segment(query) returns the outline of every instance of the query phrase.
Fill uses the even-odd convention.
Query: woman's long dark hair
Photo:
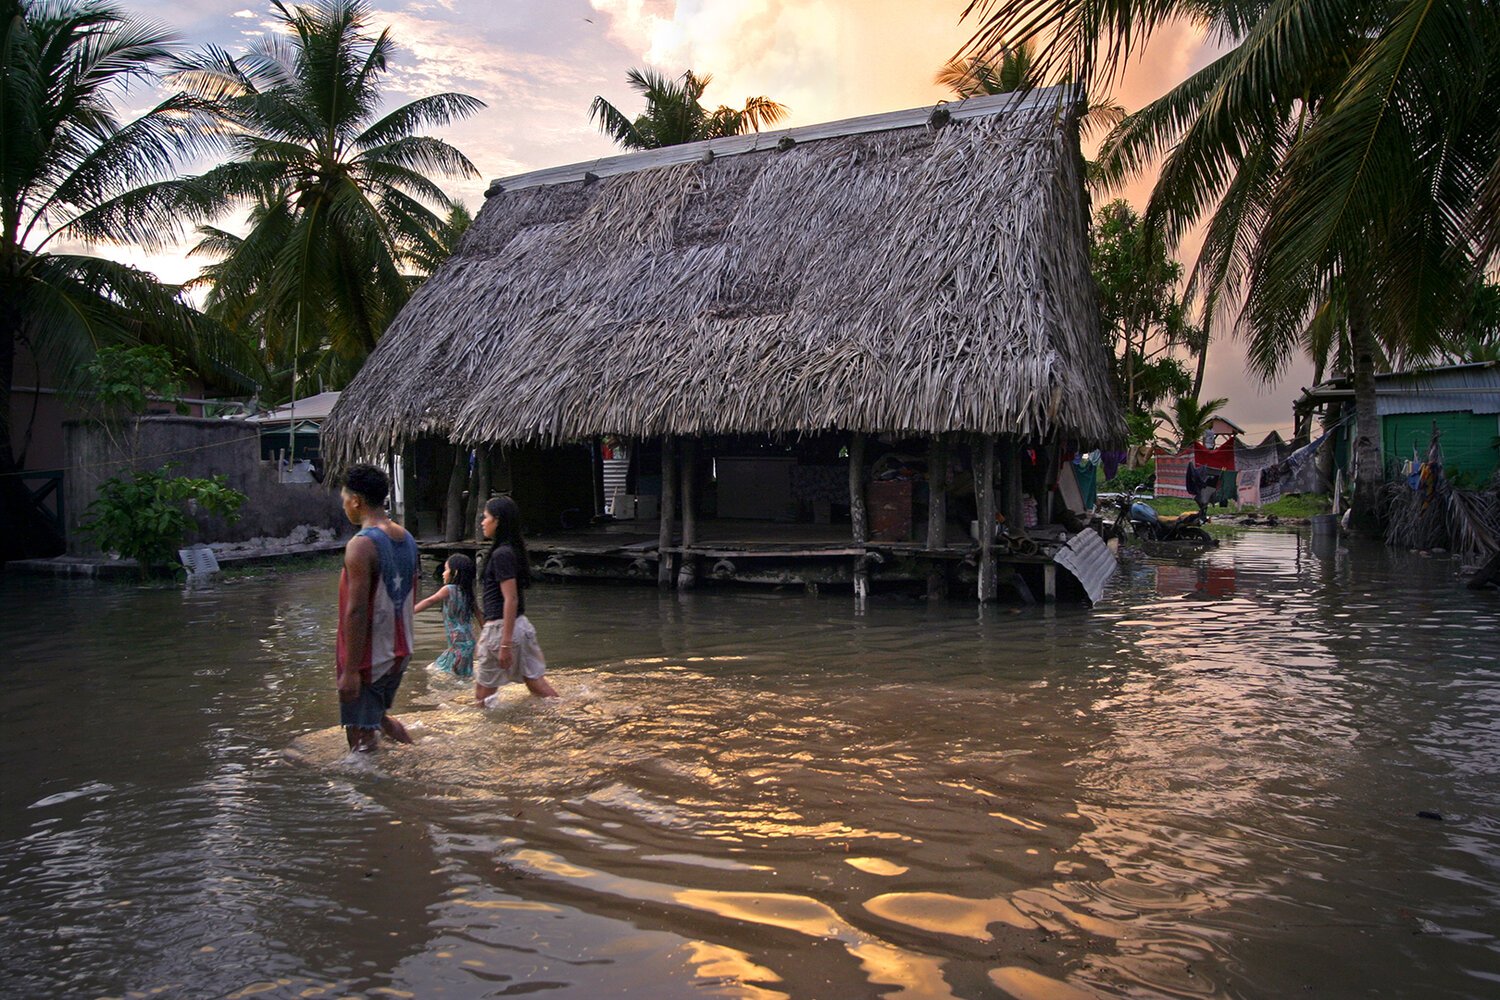
[[[474,561],[467,555],[457,553],[450,556],[445,565],[452,570],[453,578],[452,584],[462,596],[464,604],[460,611],[463,618],[473,617],[478,607],[474,587],[476,576]]]
[[[492,497],[485,505],[485,511],[495,518],[497,523],[490,551],[491,556],[500,545],[510,545],[514,552],[517,587],[529,587],[531,583],[531,574],[527,549],[521,534],[519,508],[509,496]]]

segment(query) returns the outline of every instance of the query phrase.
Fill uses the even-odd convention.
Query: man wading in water
[[[350,468],[341,491],[344,513],[361,530],[347,543],[340,583],[336,670],[341,719],[351,750],[365,752],[376,750],[379,730],[401,743],[412,742],[403,725],[388,714],[411,653],[415,587],[418,571],[418,549],[413,536],[388,516],[385,506],[390,481],[383,471],[367,464]]]

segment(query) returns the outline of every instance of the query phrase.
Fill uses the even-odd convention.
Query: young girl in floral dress
[[[478,607],[474,590],[476,574],[474,561],[464,554],[453,554],[445,563],[443,575],[444,586],[415,605],[415,612],[421,612],[439,601],[443,602],[444,625],[449,645],[431,665],[430,669],[447,671],[457,678],[466,679],[472,677],[475,647],[475,625],[478,619]]]

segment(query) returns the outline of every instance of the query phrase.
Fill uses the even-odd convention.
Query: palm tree
[[[690,70],[677,79],[669,79],[654,70],[631,69],[627,74],[629,85],[646,99],[645,111],[632,120],[600,95],[591,103],[590,116],[604,133],[626,149],[649,149],[735,135],[775,124],[786,115],[786,107],[766,97],[750,97],[739,110],[722,105],[711,112],[699,103],[712,75],[698,76]]]
[[[151,83],[174,49],[176,37],[159,26],[133,18],[114,5],[96,0],[0,0],[0,518],[5,524],[5,555],[35,538],[12,444],[11,395],[17,348],[23,347],[65,385],[79,379],[98,346],[150,342],[166,345],[201,371],[222,345],[178,293],[145,271],[67,247],[81,243],[134,243],[157,246],[180,234],[170,211],[170,178],[181,157],[206,148],[215,133],[215,118],[201,100],[175,93],[131,121],[121,121],[114,102],[130,83]]]
[[[1486,283],[1476,290],[1472,303],[1463,323],[1450,334],[1444,346],[1444,359],[1455,363],[1492,362],[1500,361],[1500,284]]]
[[[434,273],[441,264],[458,251],[461,241],[473,224],[473,216],[462,203],[453,203],[438,229],[422,244],[412,249],[407,258],[417,273],[417,283]]]
[[[410,272],[437,242],[445,222],[429,205],[451,210],[453,203],[429,175],[478,177],[473,164],[449,143],[416,132],[467,117],[485,105],[459,92],[420,97],[382,115],[379,85],[394,47],[388,28],[371,38],[365,0],[321,0],[303,7],[276,1],[271,4],[284,31],[258,40],[243,57],[213,47],[181,63],[173,78],[194,95],[216,103],[236,129],[229,141],[230,159],[182,185],[182,204],[199,218],[211,218],[241,204],[251,205],[250,230],[243,235],[205,227],[195,252],[218,258],[203,273],[209,312],[261,332],[268,356],[300,373],[311,363],[321,378],[337,386],[355,371],[414,287]]]
[[[1046,38],[1037,60],[1044,70],[1064,67],[1082,79],[1110,79],[1132,53],[1167,22],[1185,20],[1234,45],[1228,52],[1116,128],[1102,157],[1107,174],[1117,179],[1163,161],[1146,219],[1174,241],[1190,226],[1206,220],[1205,246],[1191,274],[1192,289],[1204,298],[1207,323],[1227,302],[1241,302],[1235,322],[1248,339],[1251,368],[1266,379],[1275,377],[1298,348],[1337,361],[1354,376],[1357,429],[1356,517],[1373,528],[1381,469],[1373,377],[1379,365],[1430,353],[1443,329],[1452,326],[1500,244],[1500,214],[1490,210],[1500,189],[1500,8],[1483,0],[1343,4],[1320,0],[976,0],[968,10],[983,15],[975,46],[999,37]]]
[[[1002,46],[997,54],[973,54],[951,58],[937,74],[934,82],[947,88],[962,99],[1024,91],[1044,85],[1045,81],[1036,62],[1034,44],[1025,41],[1012,46]],[[1126,116],[1124,106],[1107,99],[1091,103],[1079,122],[1083,133],[1086,137],[1099,129],[1112,129]]]
[[[1041,86],[1043,82],[1037,71],[1034,45],[1028,42],[1013,46],[1001,46],[997,56],[977,54],[953,57],[938,73],[935,82],[948,88],[962,99],[1022,91]]]
[[[1215,417],[1229,402],[1227,398],[1216,398],[1200,404],[1196,397],[1186,396],[1177,397],[1170,412],[1159,409],[1152,411],[1152,417],[1170,427],[1176,439],[1176,447],[1179,452],[1204,438]]]

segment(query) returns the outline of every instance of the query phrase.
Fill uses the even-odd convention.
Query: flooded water
[[[415,667],[402,688],[397,713],[418,727],[419,743],[355,761],[342,753],[332,686],[334,573],[288,573],[185,592],[7,577],[0,581],[0,631],[5,641],[0,872],[0,993],[16,997],[632,996],[648,998],[1497,996],[1500,982],[1500,596],[1462,590],[1449,563],[1371,547],[1314,550],[1305,534],[1250,532],[1196,562],[1129,561],[1098,608],[1024,609],[877,599],[860,615],[846,596],[745,591],[663,595],[651,588],[539,585],[528,599],[561,700],[545,703],[514,691],[490,713],[455,704],[464,689]],[[439,614],[423,616],[418,647],[430,659],[442,646]]]

